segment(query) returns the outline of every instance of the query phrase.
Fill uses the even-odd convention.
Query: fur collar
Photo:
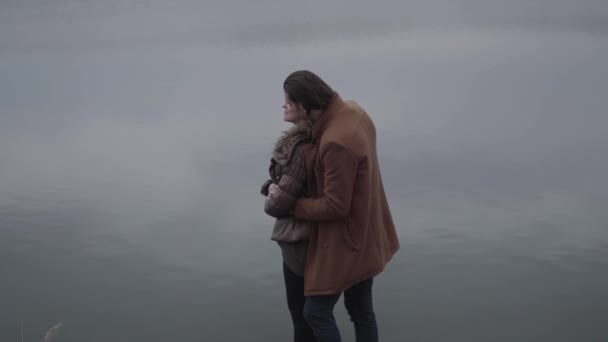
[[[277,141],[274,148],[272,158],[280,164],[285,166],[291,158],[292,153],[296,145],[301,142],[311,140],[312,123],[307,120],[296,125],[285,131],[281,137]]]

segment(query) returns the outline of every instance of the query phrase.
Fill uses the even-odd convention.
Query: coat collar
[[[335,114],[341,110],[344,105],[344,102],[339,94],[335,92],[331,100],[327,109],[323,112],[321,114],[319,118],[315,124],[312,130],[312,137],[316,142],[323,133],[327,127],[328,124],[335,115]]]
[[[304,121],[284,132],[282,136],[277,140],[273,151],[272,158],[280,164],[285,165],[289,162],[291,158],[296,145],[302,142],[311,140],[311,134],[312,124],[308,121]]]

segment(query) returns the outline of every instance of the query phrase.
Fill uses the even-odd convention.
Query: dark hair
[[[285,80],[283,86],[284,91],[290,101],[303,106],[308,116],[312,110],[325,110],[329,105],[334,94],[334,92],[331,87],[324,82],[319,76],[307,70],[301,70],[291,73]]]

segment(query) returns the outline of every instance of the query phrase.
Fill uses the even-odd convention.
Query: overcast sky
[[[242,0],[202,1],[180,0],[168,2],[153,0],[106,1],[74,0],[53,1],[7,0],[0,3],[0,45],[3,54],[13,50],[47,49],[52,50],[87,48],[110,48],[118,45],[161,44],[168,45],[197,44],[241,45],[284,44],[324,38],[343,39],[356,36],[366,36],[419,28],[435,28],[446,29],[464,27],[479,29],[498,29],[502,28],[547,31],[578,31],[605,35],[608,29],[608,5],[603,0],[536,0],[486,1],[482,0],[350,1],[246,1]]]
[[[370,112],[378,127],[382,160],[389,194],[397,205],[425,197],[474,199],[478,202],[549,198],[583,207],[606,199],[608,160],[605,156],[608,145],[608,67],[608,6],[605,1],[521,1],[303,1],[299,2],[271,1],[13,1],[0,3],[0,201],[9,202],[20,196],[44,196],[93,199],[112,205],[120,198],[161,197],[188,202],[209,190],[242,208],[243,216],[263,213],[252,203],[263,180],[271,144],[285,126],[281,121],[282,81],[293,69],[306,68],[316,71],[347,98],[355,98]]]

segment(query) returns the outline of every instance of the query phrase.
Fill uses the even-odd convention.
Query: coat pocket
[[[356,251],[361,251],[363,247],[363,243],[360,232],[356,231],[357,227],[353,226],[349,221],[349,219],[344,219],[344,239],[351,248]]]

